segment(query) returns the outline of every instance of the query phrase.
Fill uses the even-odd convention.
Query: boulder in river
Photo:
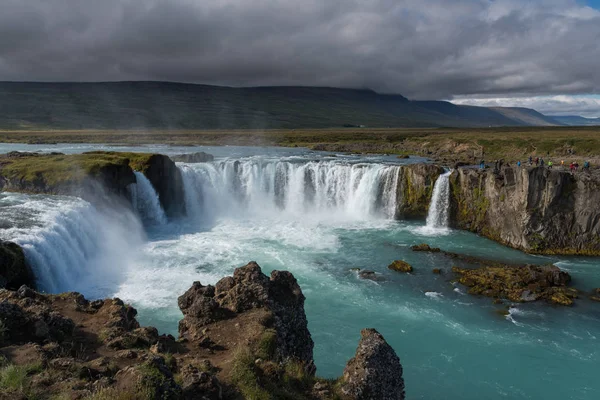
[[[441,251],[440,248],[433,248],[431,247],[427,244],[418,244],[420,245],[415,245],[411,246],[411,250],[413,251],[420,252],[432,252],[437,253]]]
[[[408,273],[413,272],[413,267],[408,263],[404,261],[400,260],[397,260],[388,266],[388,269],[400,272]]]

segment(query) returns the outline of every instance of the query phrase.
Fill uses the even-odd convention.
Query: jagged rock
[[[429,207],[434,186],[436,179],[445,171],[442,167],[431,164],[416,164],[401,166],[401,173],[399,186],[397,194],[403,198],[398,203],[398,207],[396,211],[396,215],[404,218],[420,218],[426,216]]]
[[[418,244],[420,245],[415,245],[411,246],[411,250],[417,252],[430,252],[437,253],[441,251],[441,249],[439,248],[433,248],[431,247],[427,244]]]
[[[404,384],[402,367],[399,358],[383,337],[375,329],[366,329],[361,332],[361,338],[355,356],[348,362],[341,379],[341,390],[345,395],[354,400],[404,400]]]
[[[388,269],[400,272],[408,273],[413,272],[413,267],[408,263],[404,261],[400,260],[397,260],[388,266]]]
[[[15,292],[3,291],[0,296],[1,301],[0,306],[0,319],[4,325],[2,336],[3,341],[8,344],[31,342],[42,343],[46,341],[53,341],[62,342],[66,338],[72,335],[75,325],[73,321],[52,310],[48,305],[41,301],[28,298],[21,299]]]
[[[183,398],[187,400],[219,400],[223,398],[223,390],[219,381],[215,376],[205,371],[201,371],[197,368],[188,364],[181,370],[182,382]]]
[[[307,323],[304,307],[304,296],[296,280],[291,273],[283,271],[272,271],[270,278],[263,274],[261,269],[254,261],[245,266],[236,269],[233,276],[222,279],[214,286],[202,286],[198,281],[183,295],[179,298],[178,302],[184,317],[179,326],[180,336],[184,338],[197,339],[204,337],[203,331],[209,323],[226,318],[231,318],[240,313],[253,309],[264,309],[272,313],[272,318],[265,322],[276,334],[275,359],[284,360],[291,358],[301,361],[309,365],[313,365],[313,342],[307,327]]]
[[[214,160],[214,156],[210,154],[203,152],[197,152],[193,153],[175,155],[170,157],[173,161],[177,162],[192,163],[196,163],[209,162]]]
[[[576,289],[565,287],[571,280],[570,275],[555,266],[537,266],[533,265],[519,266],[513,266],[497,264],[474,269],[465,269],[454,266],[452,270],[459,277],[458,282],[470,288],[468,293],[497,298],[504,298],[516,302],[526,302],[544,299],[550,302],[562,305],[571,305],[578,294]]]
[[[18,245],[14,243],[0,240],[0,287],[14,290],[23,285],[27,285],[31,287],[35,287],[35,279],[32,271],[27,262],[22,248]]]

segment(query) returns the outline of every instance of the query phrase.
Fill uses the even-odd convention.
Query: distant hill
[[[150,128],[171,129],[216,129],[321,128],[351,126],[386,127],[478,127],[501,126],[540,126],[559,125],[557,122],[533,110],[518,108],[489,108],[457,105],[441,101],[411,101],[400,95],[379,94],[373,91],[316,87],[270,87],[240,88],[160,82],[64,83],[34,83],[0,82],[0,129],[117,129]]]
[[[553,116],[552,118],[564,125],[575,126],[596,126],[600,125],[600,118],[587,118],[579,116]]]

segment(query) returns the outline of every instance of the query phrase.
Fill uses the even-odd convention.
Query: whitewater
[[[216,155],[215,162],[200,164],[178,164],[184,177],[187,218],[167,221],[151,185],[138,175],[138,183],[129,187],[134,206],[100,211],[80,198],[0,193],[0,236],[21,243],[37,271],[42,289],[49,292],[78,291],[91,298],[117,296],[137,307],[141,323],[175,335],[180,317],[176,299],[196,280],[211,284],[253,259],[266,271],[281,269],[293,271],[306,297],[306,311],[315,346],[315,359],[319,376],[332,377],[340,375],[347,360],[354,354],[361,328],[378,328],[401,357],[408,396],[415,399],[597,399],[600,383],[590,377],[600,361],[600,308],[583,300],[575,308],[556,308],[541,304],[518,305],[506,318],[490,300],[465,295],[464,289],[449,282],[450,277],[431,274],[432,268],[451,269],[452,261],[410,251],[411,245],[425,242],[445,250],[513,262],[554,263],[568,270],[582,290],[600,286],[600,262],[593,258],[553,258],[530,256],[468,233],[448,229],[448,173],[441,176],[435,184],[428,221],[396,221],[396,211],[402,197],[396,190],[403,161],[388,157],[351,157],[301,150],[262,148],[200,148],[132,147],[118,150],[170,153],[205,151]],[[413,264],[416,273],[406,275],[387,270],[387,265],[398,258]],[[352,268],[366,268],[378,272],[385,279],[377,282],[360,280]],[[105,146],[53,145],[51,151],[76,152],[109,148]],[[51,150],[23,145],[1,145],[2,150]]]

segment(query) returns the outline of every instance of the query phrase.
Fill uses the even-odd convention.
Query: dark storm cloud
[[[455,96],[485,95],[502,97],[518,95],[600,93],[598,65],[600,58],[600,13],[573,0],[516,1],[504,0],[307,0],[300,1],[268,0],[101,0],[0,0],[0,80],[98,81],[109,80],[161,80],[233,85],[317,85],[372,88],[379,91],[401,93],[413,98],[451,98]]]

